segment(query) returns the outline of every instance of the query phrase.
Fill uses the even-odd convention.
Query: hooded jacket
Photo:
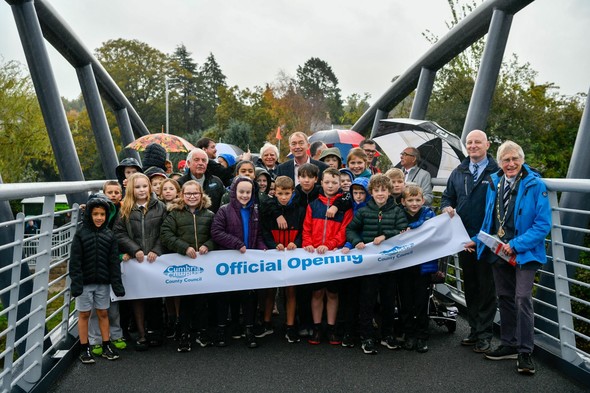
[[[117,243],[113,233],[108,227],[108,218],[110,209],[109,203],[102,198],[91,198],[87,203],[82,225],[78,229],[72,241],[69,267],[72,297],[77,297],[82,294],[84,285],[95,284],[110,284],[116,296],[125,296],[125,290],[122,283]],[[97,207],[103,207],[107,215],[105,222],[100,227],[96,227],[92,220],[92,211]]]
[[[369,200],[366,206],[358,210],[350,223],[346,229],[346,237],[349,243],[354,247],[360,242],[367,243],[373,242],[376,237],[384,235],[386,239],[397,235],[409,225],[404,211],[395,201],[394,197],[389,197],[387,201],[383,206],[379,207],[373,199]]]
[[[342,194],[337,194],[332,197],[327,197],[321,192],[317,199],[311,202],[307,208],[303,226],[302,243],[303,247],[309,246],[318,247],[325,244],[331,251],[344,245],[346,238],[346,227],[353,218],[352,208],[345,211],[339,210],[333,218],[327,218],[326,215],[327,210],[337,199],[341,198]]]
[[[246,245],[244,240],[245,234],[245,227],[247,231],[247,248],[252,249],[267,249],[262,237],[262,229],[259,214],[258,205],[254,196],[255,190],[254,183],[250,178],[238,177],[232,183],[230,190],[230,201],[228,204],[221,206],[215,215],[211,228],[211,235],[214,242],[218,245],[220,249],[231,249],[238,250]],[[252,185],[253,193],[250,201],[246,207],[242,207],[236,196],[237,186],[243,182],[248,182]],[[244,217],[248,216],[248,220],[245,226]]]
[[[520,265],[530,262],[546,263],[545,239],[551,229],[551,208],[549,203],[547,190],[538,173],[532,171],[526,163],[522,165],[523,176],[519,183],[514,208],[514,215],[515,237],[508,242],[516,254],[516,264]],[[481,230],[489,234],[492,226],[498,184],[504,174],[501,170],[491,176],[491,182],[487,190],[485,214]],[[478,240],[477,245],[478,259],[481,257],[486,246]]]
[[[138,161],[135,158],[129,157],[121,160],[119,164],[116,168],[116,174],[118,182],[120,183],[124,192],[123,182],[125,179],[125,167],[131,167],[135,168],[138,172],[143,173],[143,170]]]
[[[168,207],[169,212],[162,225],[161,232],[161,240],[164,247],[171,251],[182,255],[186,255],[186,251],[189,247],[193,247],[197,252],[201,245],[205,245],[210,251],[215,249],[215,245],[211,237],[211,227],[214,216],[213,212],[205,208],[197,210],[192,214],[186,205],[173,204]]]
[[[302,243],[302,233],[303,223],[305,216],[305,208],[299,205],[297,193],[293,192],[292,197],[286,205],[281,205],[276,197],[268,200],[264,207],[264,212],[262,216],[263,236],[265,242],[269,249],[275,249],[278,244],[282,244],[286,247],[290,242],[294,243],[297,247],[301,247]],[[282,215],[287,223],[287,229],[279,229],[277,222],[277,218]]]

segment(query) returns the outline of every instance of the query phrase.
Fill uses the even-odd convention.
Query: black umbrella
[[[406,147],[413,147],[419,150],[421,157],[420,167],[428,170],[432,178],[447,178],[466,156],[466,149],[458,136],[447,131],[432,121],[399,118],[381,120],[377,132],[372,138],[378,143],[382,150],[396,166],[400,166],[398,156]]]

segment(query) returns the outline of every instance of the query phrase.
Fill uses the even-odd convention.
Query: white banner
[[[243,254],[235,250],[213,251],[194,259],[178,254],[166,254],[159,257],[152,263],[145,261],[139,264],[135,259],[121,263],[122,277],[126,293],[126,297],[112,299],[117,300],[176,296],[201,293],[219,292],[287,286],[342,279],[391,271],[415,265],[459,252],[470,239],[458,215],[451,219],[447,213],[426,221],[421,227],[406,232],[385,241],[378,246],[369,243],[363,251],[353,249],[347,254],[337,251],[324,254],[310,253],[301,248],[290,251],[266,250],[248,250]]]

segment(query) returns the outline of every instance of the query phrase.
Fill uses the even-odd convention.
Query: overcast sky
[[[50,0],[51,4],[91,51],[110,39],[137,39],[166,53],[172,52],[182,42],[200,65],[212,51],[226,76],[228,84],[242,88],[258,86],[274,81],[281,70],[294,76],[296,68],[312,57],[319,57],[329,64],[338,78],[343,97],[353,93],[371,93],[371,103],[386,91],[393,77],[402,73],[431,46],[420,34],[427,29],[441,37],[448,31],[444,23],[451,19],[447,0],[271,0],[225,0],[219,1],[183,0],[150,1],[142,0]],[[536,0],[514,17],[506,54],[515,53],[539,72],[537,83],[553,82],[560,86],[563,94],[586,93],[590,87],[590,0]],[[15,60],[26,63],[10,7],[5,1],[0,1],[0,54],[2,61]],[[74,70],[49,45],[49,50],[61,95],[70,98],[78,97],[80,90]]]

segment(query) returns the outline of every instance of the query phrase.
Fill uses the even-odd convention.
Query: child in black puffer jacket
[[[78,329],[82,351],[79,359],[86,364],[94,363],[94,359],[88,343],[88,322],[92,308],[95,308],[99,319],[99,323],[103,344],[102,356],[110,360],[115,360],[120,356],[111,347],[109,336],[109,330],[108,309],[110,305],[110,287],[117,296],[125,296],[125,291],[122,283],[117,244],[114,234],[108,227],[108,213],[110,209],[108,202],[102,198],[92,198],[87,202],[83,225],[77,231],[72,242],[69,269],[70,273],[72,297],[76,297],[76,308],[79,313]]]

